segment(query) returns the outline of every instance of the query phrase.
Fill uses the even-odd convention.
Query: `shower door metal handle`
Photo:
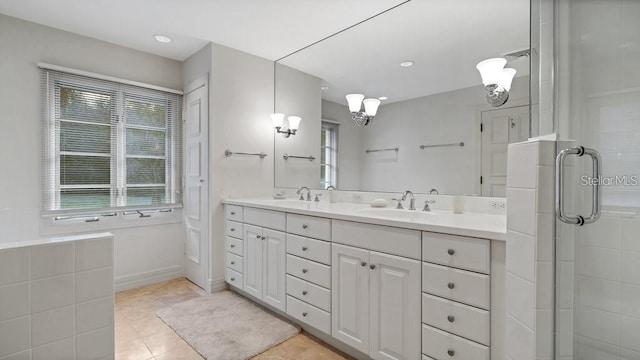
[[[599,153],[595,149],[586,148],[581,146],[571,148],[562,150],[557,156],[556,161],[555,205],[557,217],[562,221],[569,224],[573,224],[581,226],[587,224],[593,223],[599,219],[601,207],[601,158]],[[591,214],[587,217],[579,215],[572,216],[567,214],[564,209],[563,199],[564,193],[563,185],[564,183],[564,165],[565,159],[570,155],[575,155],[579,157],[586,155],[590,156],[592,160],[592,169],[593,169],[591,182],[592,190],[592,207]]]

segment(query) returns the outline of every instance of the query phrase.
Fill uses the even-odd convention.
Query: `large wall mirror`
[[[530,133],[529,104],[529,0],[412,0],[326,39],[298,51],[276,62],[275,91],[275,111],[286,116],[302,117],[297,133],[288,137],[275,133],[275,186],[286,188],[308,186],[313,189],[324,189],[331,185],[341,190],[394,192],[409,189],[417,193],[436,191],[440,194],[475,194],[485,196],[505,196],[507,144],[527,139]],[[499,107],[490,106],[485,98],[488,93],[475,66],[481,61],[496,57],[506,58],[508,67],[516,70],[507,102]],[[377,113],[367,126],[357,126],[349,109],[345,96],[352,93],[363,94],[368,98],[381,99]]]

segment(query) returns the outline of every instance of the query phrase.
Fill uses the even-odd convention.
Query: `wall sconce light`
[[[512,68],[504,68],[507,62],[507,60],[503,58],[493,58],[479,62],[476,67],[481,75],[483,84],[488,91],[486,98],[487,101],[491,106],[496,107],[502,106],[508,99],[512,81],[516,73],[516,70]]]
[[[300,121],[301,121],[301,117],[297,116],[290,116],[287,118],[288,122],[288,128],[284,129],[283,128],[284,117],[285,115],[281,113],[275,113],[271,115],[272,121],[277,133],[281,133],[283,137],[287,138],[291,136],[291,135],[295,135],[298,129]]]
[[[377,112],[379,106],[381,102],[379,99],[370,98],[364,99],[365,96],[362,94],[347,94],[346,97],[348,104],[349,109],[352,115],[352,119],[355,121],[358,126],[366,126],[371,123]],[[364,104],[364,112],[362,108]]]

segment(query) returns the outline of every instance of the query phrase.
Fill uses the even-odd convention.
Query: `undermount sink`
[[[367,208],[356,211],[360,214],[368,216],[376,217],[395,218],[404,220],[415,221],[419,221],[423,219],[427,219],[432,217],[438,214],[433,212],[408,210],[400,209],[376,208]]]
[[[264,200],[264,202],[270,205],[289,207],[305,209],[314,209],[322,207],[321,203],[312,201],[301,200],[289,199],[272,199],[268,200]]]

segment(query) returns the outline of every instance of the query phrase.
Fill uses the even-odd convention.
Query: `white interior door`
[[[185,171],[184,215],[187,234],[185,248],[185,277],[202,288],[206,288],[208,256],[208,191],[207,183],[208,165],[207,161],[208,145],[208,89],[206,77],[191,85],[186,89],[193,89],[185,95],[184,105]]]
[[[482,112],[482,124],[481,143],[482,151],[481,186],[482,196],[501,197],[506,197],[507,154],[508,144],[527,140],[529,133],[529,106],[520,106],[518,107],[507,108]]]

